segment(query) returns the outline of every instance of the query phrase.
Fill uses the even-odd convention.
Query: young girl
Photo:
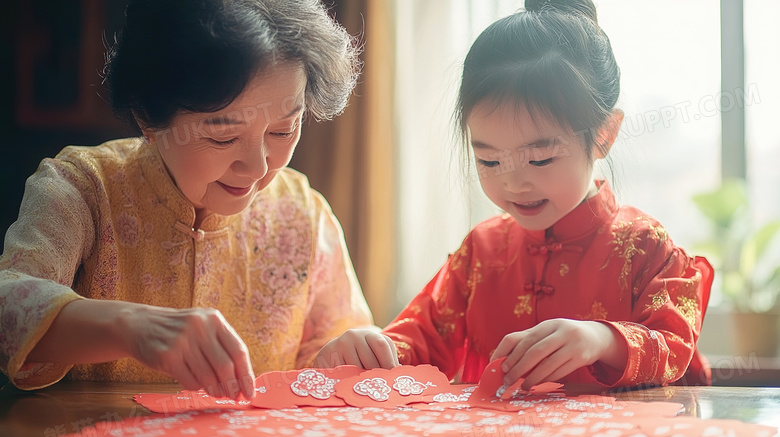
[[[477,382],[489,361],[504,357],[505,384],[524,377],[523,389],[544,381],[599,384],[608,387],[669,383],[708,384],[708,370],[696,346],[714,272],[704,258],[692,257],[674,244],[663,227],[644,212],[630,206],[618,206],[607,182],[593,179],[594,160],[605,158],[619,131],[623,113],[613,108],[619,96],[619,72],[608,38],[598,25],[592,0],[527,1],[525,10],[491,24],[476,40],[465,59],[457,113],[465,142],[473,149],[481,184],[488,197],[507,213],[478,224],[432,280],[382,333],[394,342],[400,364],[429,363],[463,382]],[[396,355],[377,334],[366,331],[350,331],[323,347],[317,363],[341,362],[374,366],[393,361]]]

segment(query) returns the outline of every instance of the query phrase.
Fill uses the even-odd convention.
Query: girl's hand
[[[254,396],[254,376],[249,357],[248,348],[218,310],[201,308],[175,309],[141,305],[126,308],[120,311],[118,318],[125,345],[131,356],[148,367],[169,374],[188,390],[205,389],[210,396],[237,398],[241,392],[248,400]]]
[[[617,368],[624,368],[627,358],[626,347],[622,339],[608,326],[600,322],[563,319],[551,319],[542,322],[532,328],[506,335],[499,344],[490,361],[507,356],[501,367],[505,373],[504,383],[510,385],[519,378],[526,376],[521,388],[527,390],[539,383],[559,380],[577,369],[594,363],[600,360],[607,364]]]
[[[340,365],[354,365],[360,368],[367,369],[379,368],[390,369],[399,365],[396,347],[391,339],[376,329],[364,328],[347,330],[343,334],[327,343],[320,351],[314,361],[316,367],[325,368],[334,367]]]

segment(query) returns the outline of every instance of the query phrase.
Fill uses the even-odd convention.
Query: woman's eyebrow
[[[279,117],[280,120],[287,119],[297,115],[298,114],[303,110],[303,106],[302,104],[298,104],[297,106],[286,115]]]
[[[223,116],[217,116],[204,120],[204,124],[209,125],[233,125],[246,124],[243,120],[236,119]]]

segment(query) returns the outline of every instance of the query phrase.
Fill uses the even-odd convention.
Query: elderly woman
[[[312,189],[304,176],[286,167],[298,141],[304,116],[327,120],[343,111],[359,72],[356,47],[345,30],[332,21],[317,0],[131,0],[127,8],[125,26],[109,54],[105,76],[115,114],[131,122],[140,137],[111,141],[95,147],[66,147],[55,159],[45,159],[28,181],[18,220],[8,229],[0,265],[0,368],[18,388],[33,389],[53,384],[68,374],[74,380],[147,382],[177,381],[187,389],[205,388],[212,396],[252,396],[254,373],[311,366],[321,347],[346,329],[372,325],[372,320],[349,259],[341,228],[323,197]]]

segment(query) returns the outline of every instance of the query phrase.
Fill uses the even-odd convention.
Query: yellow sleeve
[[[18,219],[6,232],[3,254],[0,259],[0,368],[15,386],[22,389],[35,389],[50,385],[60,380],[72,366],[49,363],[27,363],[27,356],[47,331],[52,322],[67,303],[80,298],[71,288],[77,269],[90,250],[94,239],[93,219],[82,189],[93,185],[71,164],[47,158],[27,181]]]
[[[342,228],[324,198],[319,193],[313,192],[316,212],[314,218],[314,241],[309,293],[304,329],[296,364],[298,368],[309,367],[321,348],[329,341],[350,328],[373,325],[373,319],[359,284],[349,256]]]

